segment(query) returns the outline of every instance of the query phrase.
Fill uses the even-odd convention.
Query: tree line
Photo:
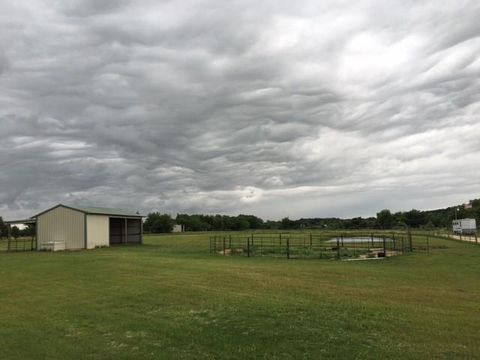
[[[274,230],[321,229],[345,230],[356,229],[393,229],[418,228],[426,229],[445,228],[450,228],[453,218],[476,218],[478,223],[480,219],[480,199],[470,201],[471,208],[466,208],[462,205],[450,207],[443,209],[422,211],[414,209],[403,212],[392,212],[388,209],[384,209],[378,212],[375,217],[357,217],[348,219],[334,218],[304,218],[293,220],[287,217],[277,221],[269,220],[265,221],[257,216],[241,214],[237,216],[193,214],[177,214],[174,220],[169,214],[163,214],[156,212],[148,214],[144,226],[144,231],[154,233],[171,232],[174,224],[183,225],[186,231],[234,231],[267,229]]]
[[[293,220],[287,217],[277,221],[269,220],[265,221],[257,216],[241,214],[237,216],[193,214],[177,214],[174,220],[171,215],[157,212],[149,213],[144,223],[144,232],[149,233],[171,233],[175,224],[184,226],[185,231],[222,231],[267,230],[329,229],[335,230],[366,229],[404,229],[408,227],[413,228],[433,229],[438,228],[450,228],[453,218],[474,218],[480,223],[480,199],[470,200],[469,207],[455,206],[442,209],[422,211],[414,209],[409,211],[392,213],[388,208],[378,212],[375,217],[357,217],[348,219],[334,218],[304,218]],[[13,237],[31,236],[35,234],[35,225],[30,224],[22,229],[13,225],[10,232]],[[7,226],[0,216],[0,238],[7,237]]]

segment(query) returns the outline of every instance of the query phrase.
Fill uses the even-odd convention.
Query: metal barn
[[[143,240],[142,216],[137,212],[119,209],[92,207],[68,206],[60,204],[31,217],[36,223],[36,236],[37,250],[61,250],[90,249],[118,244],[141,244]]]

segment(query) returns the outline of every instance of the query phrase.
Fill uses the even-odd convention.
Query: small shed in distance
[[[115,244],[141,244],[143,241],[143,235],[142,216],[137,212],[119,209],[95,207],[69,206],[60,204],[31,217],[36,219],[37,245],[37,249],[40,250],[48,248],[52,248],[52,244],[64,244],[64,249],[91,249],[97,247],[109,246]]]
[[[178,224],[174,224],[172,230],[173,233],[184,232],[185,232],[185,225]]]

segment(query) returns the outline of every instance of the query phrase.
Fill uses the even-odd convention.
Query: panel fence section
[[[337,259],[369,259],[389,257],[414,252],[428,252],[431,235],[425,234],[400,233],[396,232],[386,233],[303,233],[243,233],[214,235],[210,237],[210,253],[217,255],[232,256],[261,256],[280,257],[289,259],[302,258]]]

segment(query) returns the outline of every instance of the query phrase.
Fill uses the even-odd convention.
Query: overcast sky
[[[382,209],[402,210],[444,207],[479,197],[480,157],[480,1],[360,1],[260,1],[256,0],[154,1],[113,0],[63,1],[1,0],[0,11],[0,214],[5,218],[29,216],[58,203],[131,208],[143,211],[238,214],[249,213],[274,220],[283,217],[370,216]]]

